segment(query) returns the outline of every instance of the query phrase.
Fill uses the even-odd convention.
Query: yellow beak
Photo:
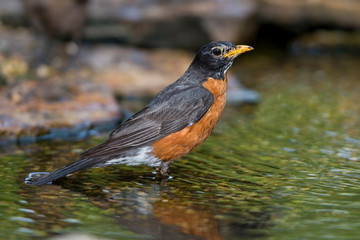
[[[235,57],[245,52],[253,50],[254,48],[250,46],[244,45],[237,45],[236,48],[231,50],[224,55],[224,57]]]

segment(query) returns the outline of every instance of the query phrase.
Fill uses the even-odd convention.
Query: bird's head
[[[197,69],[201,69],[205,73],[210,74],[211,75],[206,77],[212,77],[218,79],[224,78],[227,71],[231,66],[235,58],[241,54],[245,52],[253,50],[252,46],[242,45],[236,45],[232,43],[224,41],[219,41],[217,42],[212,42],[201,47],[197,53],[196,56],[191,65]]]

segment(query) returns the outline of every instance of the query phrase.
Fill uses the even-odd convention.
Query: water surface
[[[354,57],[334,56],[313,58],[277,58],[255,56],[244,59],[232,71],[243,79],[247,85],[258,90],[263,98],[258,106],[228,106],[212,136],[194,152],[172,164],[170,171],[172,179],[163,182],[150,166],[134,167],[114,166],[83,171],[61,180],[55,185],[37,187],[24,184],[23,180],[29,172],[50,171],[76,160],[81,152],[105,139],[107,135],[100,135],[78,141],[46,141],[20,146],[11,146],[2,150],[0,165],[0,180],[2,191],[0,198],[0,239],[40,239],[44,237],[72,232],[83,232],[110,239],[312,239],[357,239],[360,228],[360,172],[359,95],[358,68],[360,61]]]

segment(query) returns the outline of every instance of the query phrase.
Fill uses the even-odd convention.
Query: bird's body
[[[167,176],[170,163],[188,153],[203,142],[211,133],[219,119],[225,105],[227,80],[226,73],[236,56],[253,48],[241,45],[236,46],[228,42],[213,42],[202,47],[197,54],[193,62],[183,76],[160,92],[145,108],[134,115],[111,133],[108,140],[101,144],[90,149],[82,154],[79,160],[55,171],[33,182],[36,185],[45,184],[66,175],[85,168],[106,166],[116,164],[136,165],[145,164],[151,166],[159,167],[162,175]]]
[[[225,106],[226,98],[227,77],[220,81],[212,78],[210,78],[201,85],[212,94],[212,103],[202,118],[195,124],[189,123],[189,126],[179,131],[169,135],[151,144],[153,148],[153,154],[164,161],[170,161],[179,158],[188,153],[202,143],[211,133],[219,119],[222,112]]]

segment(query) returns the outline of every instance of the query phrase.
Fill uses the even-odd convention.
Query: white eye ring
[[[224,50],[223,48],[219,47],[214,47],[213,49],[212,47],[211,53],[215,56],[219,56],[223,54]]]

